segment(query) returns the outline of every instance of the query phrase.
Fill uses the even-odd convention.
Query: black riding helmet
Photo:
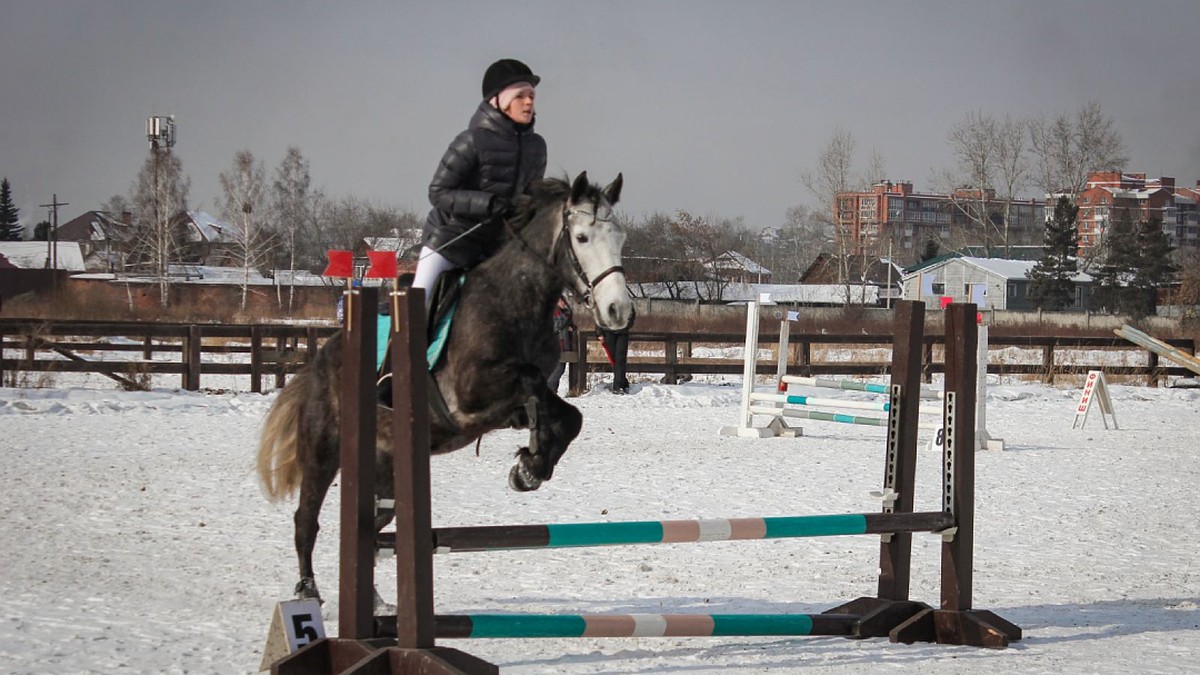
[[[540,77],[534,74],[526,64],[514,59],[501,59],[490,65],[486,71],[482,83],[482,95],[485,100],[490,99],[498,94],[507,87],[518,82],[528,82],[535,86],[540,82]]]

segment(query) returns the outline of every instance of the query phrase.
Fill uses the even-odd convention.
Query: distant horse
[[[518,214],[508,223],[509,237],[497,253],[468,273],[442,356],[432,375],[450,416],[430,415],[431,453],[445,453],[464,447],[490,431],[503,428],[529,428],[529,445],[519,449],[508,479],[512,489],[533,491],[552,476],[554,467],[582,427],[582,414],[549,388],[547,379],[561,356],[552,315],[558,298],[567,289],[583,299],[598,326],[613,329],[627,328],[633,314],[620,257],[626,234],[612,214],[623,184],[621,174],[605,189],[589,183],[585,171],[571,183],[553,179],[536,182],[530,195],[518,200]],[[320,509],[340,464],[338,424],[341,340],[339,335],[325,342],[313,361],[294,376],[279,393],[264,422],[256,466],[266,494],[274,502],[300,491],[294,522],[300,578],[295,590],[299,598],[319,598],[312,562]],[[391,411],[378,407],[376,495],[393,498]],[[378,513],[375,523],[377,532],[392,519],[392,511]]]

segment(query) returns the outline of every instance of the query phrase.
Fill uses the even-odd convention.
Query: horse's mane
[[[572,186],[567,177],[561,178],[544,178],[531,183],[526,194],[519,197],[515,202],[516,212],[508,224],[515,230],[520,231],[537,217],[541,213],[550,207],[559,208],[570,197]],[[598,202],[603,194],[601,188],[589,183],[587,197]]]

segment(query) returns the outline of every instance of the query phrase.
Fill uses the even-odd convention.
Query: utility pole
[[[61,202],[57,202],[57,194],[52,195],[52,202],[48,204],[42,204],[38,206],[50,209],[52,214],[52,224],[47,238],[48,246],[48,254],[51,264],[51,268],[54,272],[52,279],[53,289],[57,291],[57,245],[58,237],[57,233],[58,225],[58,207],[69,205],[69,203]]]

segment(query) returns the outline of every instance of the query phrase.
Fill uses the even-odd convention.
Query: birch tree
[[[246,149],[235,153],[233,163],[229,170],[218,175],[224,198],[218,203],[223,218],[232,225],[234,234],[233,251],[234,259],[241,271],[241,310],[246,309],[251,276],[266,264],[269,258],[269,246],[272,238],[266,226],[267,221],[265,170],[261,161],[256,161],[252,153]]]
[[[850,260],[858,246],[851,228],[852,219],[840,217],[837,201],[838,194],[854,189],[852,173],[852,159],[856,144],[852,134],[839,128],[833,134],[818,155],[815,172],[802,172],[801,181],[819,204],[826,209],[828,223],[834,234],[835,253],[839,279],[846,285],[847,302],[850,294]]]
[[[132,187],[130,200],[133,211],[133,231],[134,249],[131,262],[135,270],[152,275],[159,285],[160,305],[166,307],[169,301],[169,265],[178,260],[183,235],[175,225],[175,216],[187,210],[187,200],[191,180],[183,175],[182,162],[171,149],[154,147],[145,161]]]
[[[272,214],[274,222],[274,229],[281,241],[290,279],[294,279],[297,266],[299,237],[306,228],[311,228],[316,203],[311,188],[311,178],[309,164],[297,147],[291,145],[276,172],[272,186]],[[288,287],[287,307],[290,313],[294,305],[295,286],[292,282]]]

